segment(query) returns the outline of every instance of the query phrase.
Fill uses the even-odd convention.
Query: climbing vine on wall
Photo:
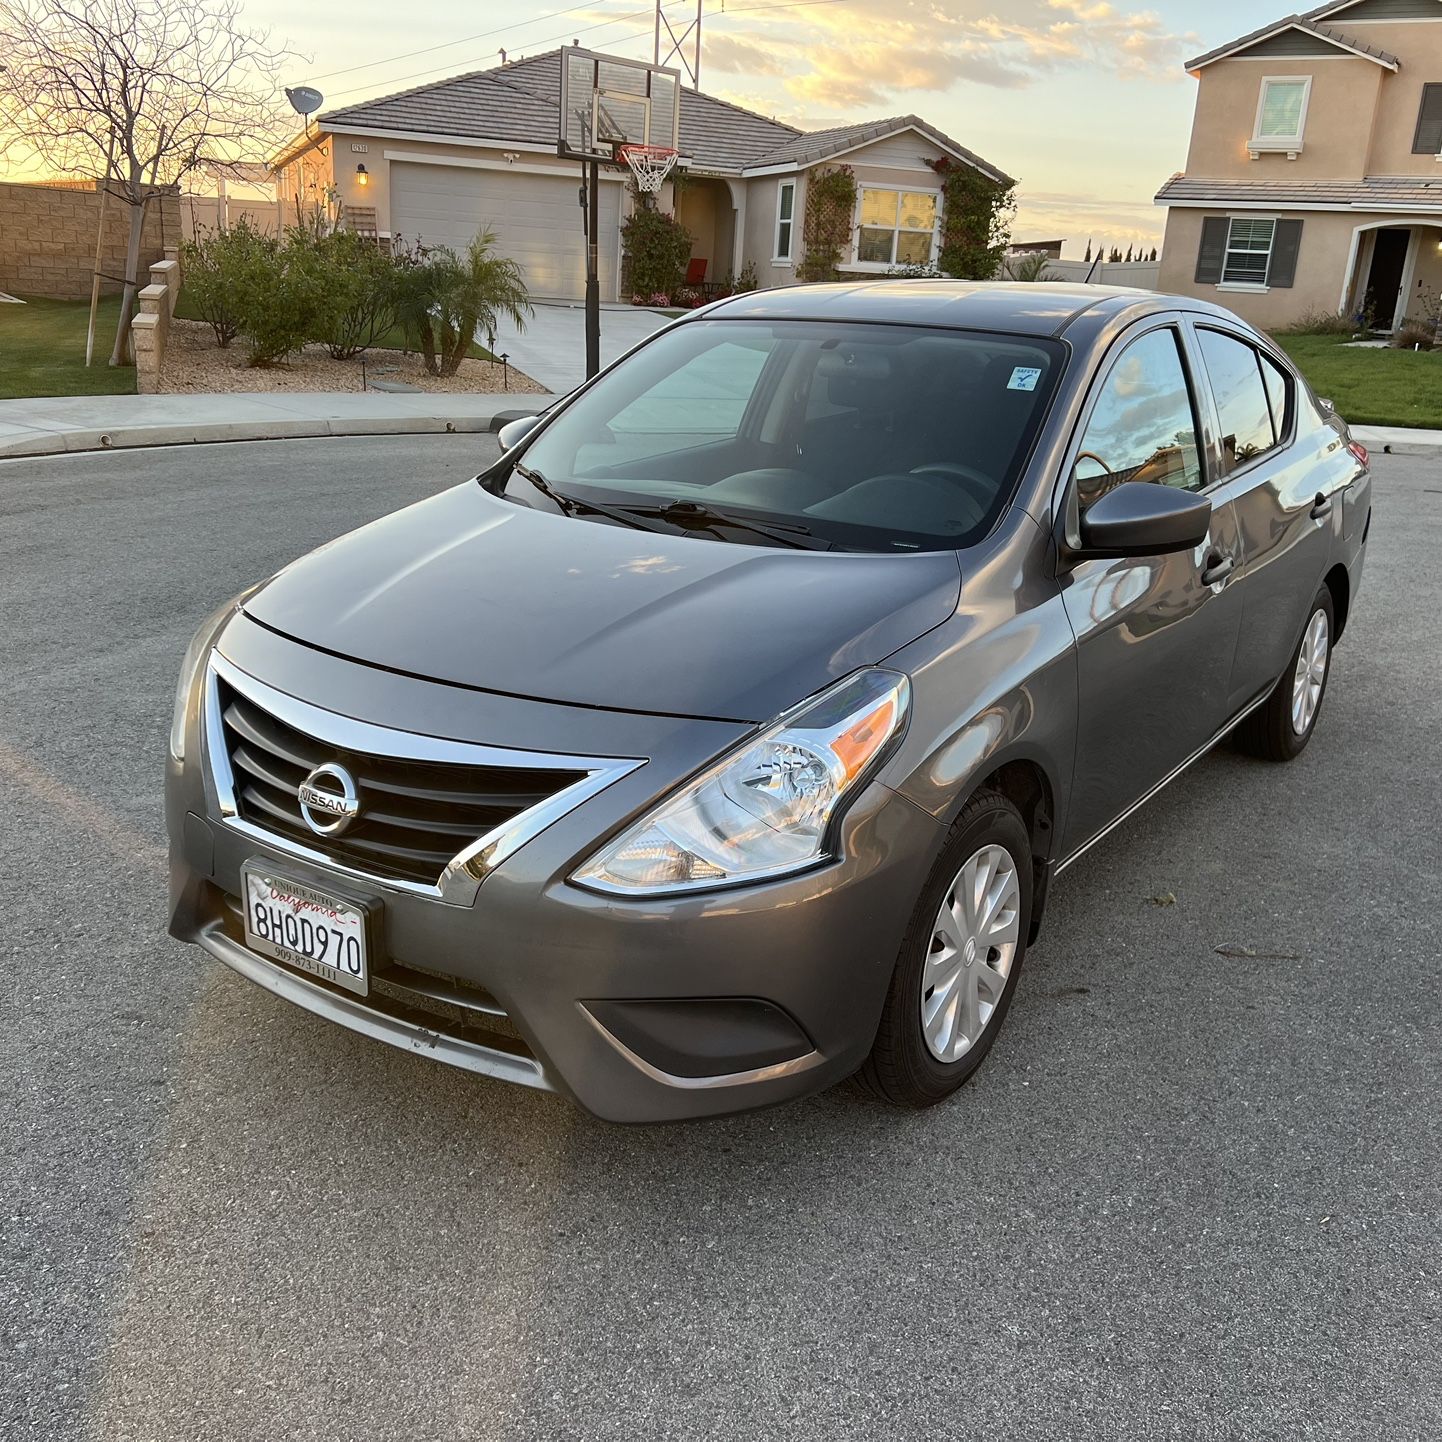
[[[798,279],[804,281],[833,281],[839,279],[839,266],[850,243],[856,204],[857,188],[853,170],[848,166],[841,165],[818,172],[808,177],[802,230],[803,254],[796,272]]]
[[[996,276],[1009,241],[1016,208],[1015,184],[997,182],[972,166],[943,156],[930,163],[942,181],[943,208],[938,266],[943,273],[955,279],[988,280]]]

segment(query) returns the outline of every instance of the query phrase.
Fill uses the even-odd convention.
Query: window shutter
[[[1213,285],[1221,283],[1230,224],[1228,217],[1209,217],[1204,220],[1195,278],[1195,283],[1203,285]]]
[[[1437,155],[1442,152],[1442,83],[1428,83],[1423,88],[1413,148],[1413,154]]]
[[[1278,220],[1276,224],[1270,263],[1266,282],[1270,287],[1291,288],[1294,283],[1303,224],[1301,220]]]

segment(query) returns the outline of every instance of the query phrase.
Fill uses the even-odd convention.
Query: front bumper
[[[561,1091],[608,1121],[653,1122],[721,1114],[781,1102],[828,1086],[856,1069],[869,1050],[906,923],[945,833],[933,818],[879,783],[869,787],[846,813],[841,860],[813,872],[754,887],[672,898],[636,900],[591,894],[564,879],[599,840],[717,749],[722,723],[664,723],[628,716],[623,722],[651,763],[552,823],[486,876],[469,905],[454,905],[376,880],[365,884],[229,824],[208,803],[198,744],[168,770],[167,803],[171,840],[171,932],[296,1005],[381,1041],[500,1080]],[[379,956],[370,995],[361,999],[247,950],[239,909],[241,866],[255,857],[321,889],[364,894],[382,904]],[[406,682],[412,711],[451,736],[480,735],[458,714],[435,715],[450,699],[426,682]],[[313,692],[364,668],[307,653],[308,685]],[[538,704],[534,724],[509,735],[534,735],[555,723],[554,708]],[[577,738],[613,722],[584,712],[570,717]],[[677,757],[683,730],[697,756]],[[269,638],[270,650],[293,645]]]

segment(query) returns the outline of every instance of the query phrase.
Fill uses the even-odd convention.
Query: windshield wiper
[[[674,501],[654,513],[661,519],[678,523],[684,528],[716,531],[720,527],[731,527],[751,532],[795,549],[831,549],[830,543],[813,539],[813,533],[803,525],[765,524],[741,518],[691,499]]]
[[[595,514],[607,517],[633,529],[642,529],[669,534],[684,534],[683,528],[675,525],[657,525],[650,523],[659,517],[648,511],[636,511],[626,508],[615,507],[565,494],[556,490],[540,472],[517,462],[511,468],[556,505],[563,515]]]
[[[775,525],[749,521],[690,499],[674,500],[660,507],[636,506],[615,506],[558,492],[542,474],[518,461],[511,468],[549,499],[566,515],[593,514],[606,517],[628,526],[665,534],[684,535],[699,530],[715,533],[724,526],[747,531],[794,549],[832,549],[829,542],[810,540],[813,533],[803,525]]]

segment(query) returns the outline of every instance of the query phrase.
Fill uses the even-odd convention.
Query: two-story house
[[[1285,18],[1196,58],[1186,66],[1199,83],[1187,168],[1162,187],[1156,202],[1169,208],[1159,287],[1216,300],[1263,327],[1279,327],[1320,311],[1367,317],[1383,330],[1424,313],[1428,298],[1442,291],[1442,0],[1340,0]]]

